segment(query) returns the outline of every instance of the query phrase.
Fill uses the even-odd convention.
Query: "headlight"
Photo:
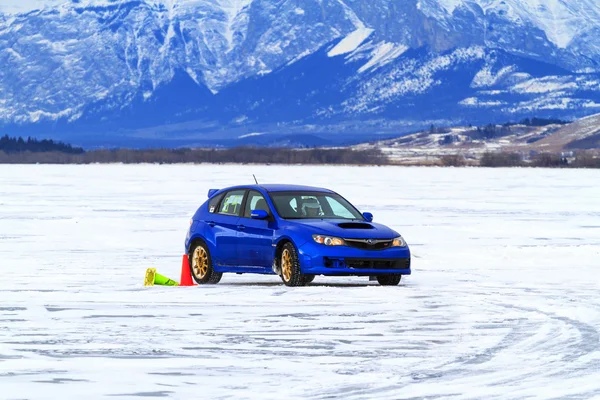
[[[392,247],[405,247],[408,245],[402,237],[397,237],[399,238],[395,238],[392,243]]]
[[[313,240],[318,243],[321,244],[328,246],[342,246],[346,245],[345,241],[344,240],[340,238],[322,235],[313,235]]]

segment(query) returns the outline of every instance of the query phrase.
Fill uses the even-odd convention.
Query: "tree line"
[[[219,149],[193,149],[189,148],[169,149],[152,149],[140,150],[128,149],[96,150],[86,151],[81,148],[50,140],[41,140],[4,137],[0,137],[0,164],[73,164],[118,163],[132,164],[145,163],[171,164],[184,163],[200,163],[275,164],[312,164],[383,165],[393,165],[397,162],[389,158],[378,149],[357,150],[349,148],[326,149],[320,148],[305,149],[246,147]],[[458,154],[440,156],[437,165],[445,166],[518,167],[571,168],[600,168],[600,156],[592,151],[570,152],[568,156],[552,153],[541,153],[526,157],[520,152],[485,152],[480,159],[467,162],[463,156]],[[428,161],[425,165],[433,165]]]
[[[560,154],[545,152],[535,154],[526,158],[522,153],[516,152],[485,152],[479,160],[478,166],[491,168],[520,167],[555,168],[600,168],[600,156],[596,153],[592,151],[580,151],[569,153],[570,152]],[[462,155],[458,154],[442,155],[440,159],[442,166],[460,167],[469,165],[473,167],[473,163],[469,164]]]
[[[225,149],[192,149],[188,148],[170,149],[150,149],[144,150],[122,149],[85,151],[77,154],[58,151],[54,151],[39,153],[30,152],[8,153],[0,151],[0,163],[11,164],[29,164],[33,163],[54,164],[122,163],[126,164],[149,163],[167,164],[186,163],[221,163],[292,164],[336,164],[373,165],[388,164],[387,158],[378,149],[354,150],[349,148],[333,149],[303,149],[238,147]]]
[[[30,137],[25,140],[21,137],[10,137],[7,135],[0,137],[0,151],[9,154],[28,152],[38,153],[49,152],[58,152],[70,154],[83,154],[84,150],[79,147],[73,147],[72,145],[47,139],[38,140]]]

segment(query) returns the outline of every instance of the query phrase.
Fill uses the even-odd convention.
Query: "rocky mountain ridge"
[[[431,125],[497,122],[532,116],[574,119],[598,112],[600,105],[600,45],[600,5],[590,0],[582,0],[567,7],[558,0],[543,1],[379,0],[364,2],[357,0],[80,0],[71,2],[3,2],[0,13],[0,129],[9,134],[47,136],[89,146],[124,145],[234,145],[238,143],[280,143],[311,145],[327,142],[339,143],[418,130]]]

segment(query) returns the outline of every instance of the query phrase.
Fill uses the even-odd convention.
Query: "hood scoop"
[[[339,227],[343,229],[373,229],[375,228],[371,225],[366,223],[346,222],[348,223],[342,223],[338,224]]]

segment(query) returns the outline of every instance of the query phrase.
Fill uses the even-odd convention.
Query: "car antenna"
[[[254,174],[253,173],[253,177],[254,179],[256,184],[258,185],[258,182]]]

